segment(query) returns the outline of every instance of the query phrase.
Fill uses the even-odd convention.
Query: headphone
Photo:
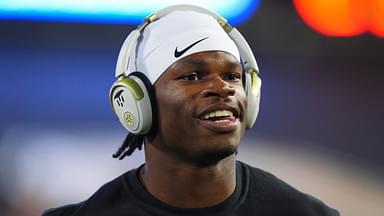
[[[224,18],[215,13],[204,8],[192,5],[176,5],[165,8],[146,17],[143,23],[130,33],[125,40],[121,48],[116,65],[115,76],[117,79],[110,88],[109,97],[112,107],[120,122],[130,133],[138,135],[144,135],[148,133],[152,127],[152,123],[155,116],[154,113],[153,91],[153,87],[147,77],[142,72],[134,72],[126,76],[124,73],[128,71],[130,59],[134,59],[138,41],[146,26],[155,21],[174,11],[194,11],[209,15],[215,19],[222,27],[228,35],[235,43],[240,53],[241,63],[245,73],[245,90],[247,98],[246,125],[247,129],[251,128],[255,122],[259,111],[261,83],[258,66],[251,49],[246,41],[239,31],[228,24]]]

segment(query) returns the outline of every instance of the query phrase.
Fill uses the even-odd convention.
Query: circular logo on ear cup
[[[132,113],[130,112],[125,112],[124,115],[124,119],[126,123],[130,126],[133,126],[135,123],[135,119]]]

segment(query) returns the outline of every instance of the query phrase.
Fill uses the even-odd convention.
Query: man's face
[[[245,130],[246,97],[242,82],[242,68],[239,62],[230,54],[220,51],[208,51],[190,55],[175,62],[154,84],[158,111],[158,130],[153,141],[157,147],[168,154],[182,161],[200,166],[205,166],[213,164],[226,157],[235,153]]]

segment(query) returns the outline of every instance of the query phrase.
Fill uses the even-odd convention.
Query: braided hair
[[[122,144],[112,156],[113,158],[117,158],[120,160],[124,159],[127,156],[129,156],[137,149],[141,150],[143,145],[144,135],[137,135],[130,133],[128,133],[123,143]]]

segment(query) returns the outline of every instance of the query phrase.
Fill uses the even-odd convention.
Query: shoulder
[[[252,166],[241,161],[237,161],[237,167],[242,170],[242,177],[248,179],[249,183],[249,188],[250,192],[256,192],[263,195],[263,197],[267,199],[271,199],[278,195],[281,199],[282,195],[298,195],[298,190],[297,190],[288,184],[271,173],[267,171]]]
[[[125,196],[126,190],[126,186],[124,182],[124,176],[129,174],[132,171],[128,171],[128,172],[116,178],[100,187],[99,189],[86,200],[82,202],[63,206],[46,210],[41,216],[68,216],[87,215],[91,212],[97,211],[97,209],[110,209],[114,207],[110,204],[115,204],[121,202],[127,201]]]
[[[74,204],[66,205],[61,207],[49,209],[44,212],[43,212],[42,216],[68,216],[72,215],[77,211],[75,210],[79,209],[82,203],[77,203],[79,204]]]
[[[298,208],[302,212],[316,216],[340,216],[339,212],[337,210],[330,207],[320,200],[310,195],[302,193],[302,195],[301,199],[295,200],[294,203]]]
[[[249,182],[248,185],[248,197],[251,202],[255,202],[262,203],[265,207],[270,209],[278,214],[285,212],[285,215],[291,215],[335,216],[339,216],[339,213],[335,210],[329,207],[320,200],[312,196],[302,192],[270,173],[261,169],[253,167],[242,162],[237,162],[237,166],[243,170],[242,173],[243,178],[247,178]],[[280,210],[273,210],[278,209]]]

